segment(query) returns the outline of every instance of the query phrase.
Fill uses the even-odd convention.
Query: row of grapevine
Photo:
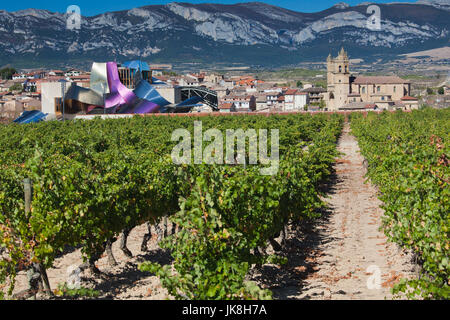
[[[450,109],[440,110],[428,109],[421,111],[374,114],[370,113],[366,116],[351,114],[352,132],[356,135],[362,153],[369,162],[368,176],[379,188],[385,212],[383,223],[385,234],[393,241],[415,253],[423,269],[419,278],[410,281],[402,280],[395,288],[394,292],[406,292],[409,298],[448,298],[450,293],[449,284],[450,268],[449,259],[450,247],[449,238],[450,218],[449,189],[450,172],[449,161],[450,157],[449,138]]]
[[[81,246],[85,259],[97,258],[104,249],[104,243],[127,227],[135,226],[145,221],[157,221],[164,216],[170,216],[182,230],[165,241],[175,259],[175,275],[168,268],[148,263],[141,265],[142,270],[150,270],[160,275],[163,283],[175,297],[199,299],[253,298],[265,293],[243,282],[250,264],[271,258],[258,255],[255,249],[265,246],[268,240],[280,231],[289,219],[301,219],[314,216],[317,208],[323,205],[319,197],[318,186],[327,176],[336,154],[335,143],[342,126],[343,117],[336,115],[291,115],[284,116],[173,118],[134,117],[129,119],[42,123],[38,124],[0,126],[0,245],[6,249],[7,258],[0,261],[0,281],[10,280],[12,292],[17,271],[27,267],[33,262],[40,263],[46,268],[51,267],[55,258],[67,246]],[[262,176],[259,170],[261,165],[235,166],[231,165],[174,165],[170,155],[177,142],[171,140],[171,134],[175,129],[184,128],[194,133],[194,121],[202,121],[204,130],[214,128],[224,131],[228,129],[280,129],[280,166],[276,176]],[[31,212],[25,213],[24,194],[22,180],[30,177],[34,185]]]

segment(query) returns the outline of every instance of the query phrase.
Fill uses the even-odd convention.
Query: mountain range
[[[229,5],[207,4],[171,3],[165,5],[152,5],[123,11],[109,12],[90,17],[82,16],[80,29],[67,29],[69,15],[45,10],[29,9],[14,12],[0,11],[0,65],[11,64],[27,65],[40,64],[88,64],[92,61],[143,59],[152,63],[201,63],[210,65],[239,63],[244,65],[271,67],[310,61],[324,61],[330,52],[335,53],[344,45],[352,58],[363,58],[367,61],[383,59],[387,61],[401,54],[450,46],[450,0],[421,0],[414,3],[375,4],[380,8],[381,22],[379,31],[368,27],[367,21],[374,17],[372,12],[368,13],[368,8],[373,4],[366,2],[355,6],[339,3],[324,11],[312,13],[301,13],[262,3],[254,2]]]

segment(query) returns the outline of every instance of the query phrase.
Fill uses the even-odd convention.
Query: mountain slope
[[[29,64],[38,63],[63,62],[74,63],[84,61],[114,59],[118,60],[140,58],[151,61],[194,62],[214,63],[219,62],[272,66],[324,59],[330,51],[345,45],[351,55],[368,59],[379,57],[387,58],[394,55],[446,46],[450,45],[450,12],[436,0],[422,0],[430,2],[425,4],[404,4],[396,3],[381,5],[381,30],[373,31],[367,28],[367,10],[369,3],[353,7],[341,3],[321,12],[313,13],[301,13],[257,2],[230,5],[174,3],[141,7],[125,11],[110,12],[92,17],[82,17],[81,30],[70,30],[66,28],[67,15],[43,10],[30,9],[14,12],[0,11],[0,64],[20,62]]]

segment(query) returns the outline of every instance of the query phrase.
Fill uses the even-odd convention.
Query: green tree
[[[440,87],[438,90],[438,94],[443,95],[444,93],[444,87]]]
[[[297,81],[297,84],[296,84],[298,88],[303,87],[303,85],[302,81]]]
[[[3,81],[4,80],[12,79],[12,75],[16,73],[17,73],[16,69],[9,67],[7,67],[0,70],[0,77]]]
[[[176,76],[179,75],[175,72],[171,71],[167,71],[163,70],[162,73],[163,75],[170,76]]]
[[[315,82],[315,87],[318,87],[327,88],[327,84],[326,80],[320,80]]]
[[[320,109],[324,109],[326,106],[326,104],[324,100],[320,100],[319,107]]]
[[[10,87],[9,90],[10,92],[15,91],[20,91],[18,90],[22,91],[23,89],[23,88],[22,84],[18,83],[16,83]]]
[[[428,86],[427,90],[427,94],[430,95],[434,94],[434,91],[430,88]]]

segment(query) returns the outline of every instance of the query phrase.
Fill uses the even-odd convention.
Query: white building
[[[81,71],[74,69],[72,69],[70,70],[65,73],[65,77],[76,77],[81,75]]]
[[[27,78],[26,74],[22,73],[20,74],[16,74],[12,75],[12,80],[16,80],[25,79]]]
[[[233,103],[236,109],[236,111],[245,112],[251,112],[256,110],[256,100],[255,96],[226,96],[222,99],[224,103]]]
[[[278,101],[278,97],[279,98],[281,94],[281,90],[280,92],[276,91],[265,91],[266,95],[267,102],[267,106],[273,106],[277,105]]]
[[[63,86],[62,82],[42,82],[41,85],[41,94],[42,112],[50,115],[54,115],[61,112],[60,107],[62,103],[62,86]],[[71,84],[70,82],[65,82],[65,91],[66,93]]]
[[[285,111],[294,111],[303,110],[304,108],[308,103],[308,94],[305,92],[301,92],[298,90],[294,89],[290,89],[286,91],[285,96],[285,106],[284,104]]]
[[[185,86],[196,87],[200,86],[200,82],[195,78],[194,78],[189,75],[188,76],[184,76],[179,79],[179,85],[181,86]]]

